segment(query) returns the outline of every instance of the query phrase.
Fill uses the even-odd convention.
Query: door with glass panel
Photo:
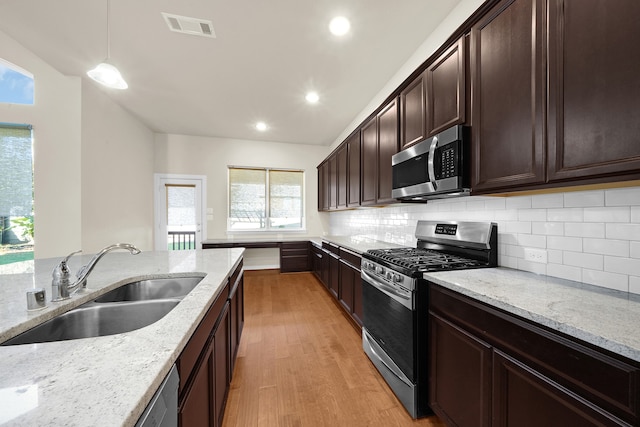
[[[192,178],[169,176],[156,176],[156,229],[155,246],[156,250],[192,250],[201,248],[203,229],[203,195],[204,177],[196,177]]]

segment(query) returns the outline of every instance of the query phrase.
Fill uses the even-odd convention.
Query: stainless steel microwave
[[[404,201],[422,201],[438,198],[453,197],[469,195],[470,191],[469,144],[469,128],[462,126],[454,126],[434,136],[412,146],[392,156],[392,197]]]

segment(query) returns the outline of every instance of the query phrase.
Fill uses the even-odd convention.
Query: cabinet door
[[[456,426],[491,426],[491,361],[492,351],[490,346],[436,315],[429,314],[431,355],[429,377],[430,406],[447,425]]]
[[[345,142],[338,150],[336,154],[337,180],[337,209],[343,209],[347,207],[347,195],[348,185],[347,178],[348,168],[348,147]]]
[[[230,351],[231,349],[230,370],[230,379],[233,375],[235,364],[244,323],[244,285],[243,276],[240,276],[237,287],[230,300]]]
[[[628,426],[629,424],[611,416],[605,416],[606,412],[600,410],[594,405],[578,397],[524,364],[495,349],[493,372],[493,412],[494,426],[503,427],[511,426],[526,427],[555,426]]]
[[[329,260],[329,290],[334,297],[338,298],[340,285],[340,264],[338,256],[330,253]]]
[[[325,211],[329,209],[329,202],[330,204],[329,195],[329,165],[328,161],[324,161],[318,168],[318,211]]]
[[[230,382],[230,339],[229,335],[230,331],[229,306],[227,303],[221,315],[217,326],[214,332],[213,343],[213,375],[212,382],[214,389],[214,419],[218,427],[222,425],[222,419]]]
[[[361,167],[361,151],[360,132],[355,132],[347,141],[348,164],[347,203],[348,207],[360,206],[360,187],[361,179],[360,175]]]
[[[179,409],[179,423],[180,427],[210,427],[214,425],[212,412],[213,390],[211,384],[211,380],[214,376],[212,353],[212,348],[210,347],[197,369],[193,380],[190,387],[185,396]]]
[[[322,258],[321,260],[322,264],[321,277],[321,281],[326,288],[330,287],[329,286],[330,276],[330,259],[331,257],[329,251],[322,249]]]
[[[337,157],[334,155],[328,159],[328,173],[329,177],[328,181],[329,201],[329,209],[337,209],[337,192],[338,184],[337,161]]]
[[[339,265],[340,285],[339,300],[341,304],[350,315],[353,311],[354,301],[354,284],[355,276],[354,269],[344,261],[340,260]]]
[[[377,117],[374,117],[362,127],[361,133],[362,137],[361,154],[361,205],[372,205],[376,203],[377,185],[377,156],[378,144]]]
[[[545,182],[545,159],[544,120],[545,80],[543,39],[545,14],[543,0],[503,0],[494,7],[472,28],[470,53],[472,97],[471,119],[472,125],[472,191],[476,194],[493,190],[541,183]]]
[[[426,119],[427,136],[432,136],[454,125],[464,123],[466,106],[465,95],[466,73],[464,38],[461,38],[457,43],[448,49],[426,69],[427,92]]]
[[[407,87],[401,91],[399,98],[400,116],[400,144],[402,150],[426,138],[427,133],[426,118],[426,90],[425,74],[421,74],[412,82]]]
[[[600,176],[634,174],[637,180],[640,173],[640,144],[637,139],[640,134],[640,57],[632,46],[640,37],[640,2],[633,0],[583,0],[579,1],[551,0],[549,6],[549,113],[548,121],[549,137],[549,181],[555,181],[595,177]]]
[[[392,156],[398,152],[399,145],[398,132],[398,119],[397,102],[394,100],[387,105],[378,115],[378,165],[377,194],[376,203],[380,204],[393,202],[397,201],[391,196],[392,188],[392,169],[391,160]]]

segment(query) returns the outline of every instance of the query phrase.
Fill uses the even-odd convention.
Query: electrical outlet
[[[547,263],[547,251],[542,249],[526,248],[524,250],[524,260],[539,263]]]

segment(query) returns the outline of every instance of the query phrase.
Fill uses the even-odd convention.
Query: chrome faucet
[[[73,252],[63,259],[54,269],[52,275],[52,301],[61,301],[69,298],[82,287],[86,288],[86,279],[93,269],[98,261],[108,252],[118,249],[125,249],[134,255],[139,254],[141,251],[133,245],[126,243],[118,243],[106,247],[96,254],[87,265],[81,267],[77,274],[77,279],[74,283],[70,283],[70,278],[71,274],[67,265],[68,260],[74,255],[82,251]]]

